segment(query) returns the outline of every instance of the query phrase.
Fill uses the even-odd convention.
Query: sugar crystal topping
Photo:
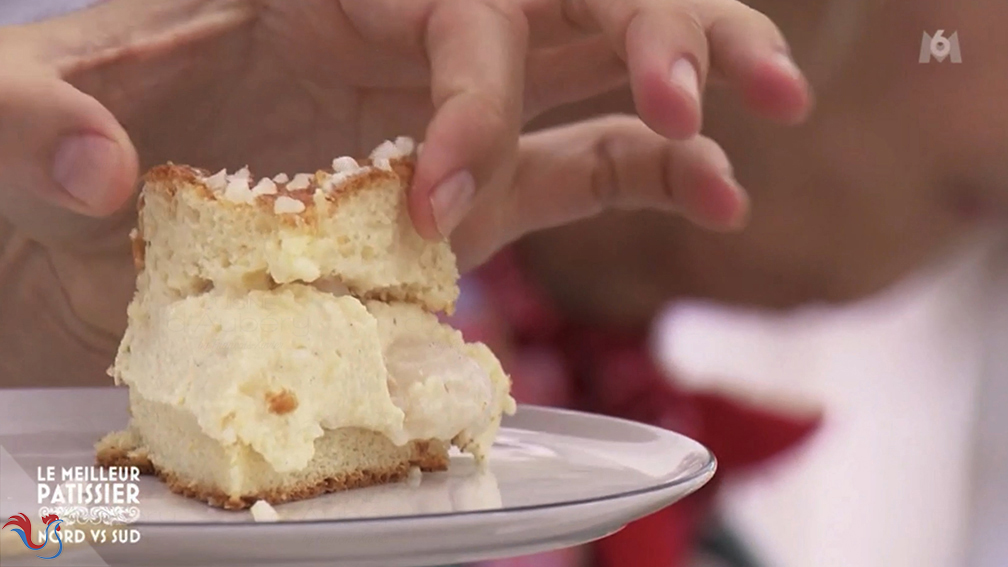
[[[392,141],[386,141],[377,146],[370,154],[371,165],[362,165],[355,159],[348,156],[338,157],[332,161],[332,173],[323,171],[316,174],[298,173],[292,178],[285,173],[280,173],[271,178],[253,179],[250,169],[246,166],[229,175],[226,169],[202,178],[203,183],[218,197],[231,202],[252,204],[259,197],[280,195],[272,202],[275,214],[298,214],[306,209],[304,201],[286,196],[284,192],[304,191],[315,187],[314,201],[323,199],[356,175],[370,171],[395,171],[391,162],[419,151],[423,144],[417,145],[412,138],[399,137]]]
[[[255,196],[264,195],[273,195],[277,194],[277,186],[275,182],[268,178],[263,178],[258,182],[256,186],[252,188],[252,192]]]
[[[303,212],[306,208],[306,206],[302,201],[285,196],[279,196],[274,203],[274,212],[277,214],[295,214]]]
[[[308,189],[310,187],[313,176],[305,173],[300,173],[295,175],[295,177],[286,186],[289,191],[296,191]]]
[[[396,142],[386,141],[381,144],[373,150],[370,156],[371,160],[375,162],[382,160],[388,160],[403,157],[411,152],[412,148],[412,143],[411,139],[408,143],[405,140],[398,144]],[[403,151],[408,146],[410,146],[410,151]]]
[[[416,145],[413,139],[404,136],[400,136],[395,140],[394,144],[400,153],[400,156],[405,156],[413,153]]]
[[[205,182],[212,191],[216,192],[223,191],[228,186],[228,178],[226,169],[224,169],[211,176],[206,178]]]
[[[249,184],[249,177],[236,174],[229,177],[227,186],[224,192],[224,198],[230,201],[238,203],[239,202],[251,203],[254,197]]]
[[[344,156],[334,159],[332,165],[334,173],[350,172],[358,170],[360,167],[358,163],[354,158],[348,156]]]

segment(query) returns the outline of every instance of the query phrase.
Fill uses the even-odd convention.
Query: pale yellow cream
[[[148,302],[142,290],[130,309],[130,323],[112,374],[148,400],[170,404],[192,413],[205,433],[224,444],[243,443],[260,453],[278,472],[292,471],[305,467],[314,455],[314,441],[327,429],[355,427],[378,431],[400,445],[415,439],[474,440],[461,445],[481,459],[494,437],[502,412],[514,412],[514,402],[508,394],[509,382],[493,355],[483,345],[467,345],[458,333],[419,308],[408,304],[363,303],[350,296],[337,296],[305,285],[291,284],[272,291],[253,291],[237,296],[220,290],[167,303]]]

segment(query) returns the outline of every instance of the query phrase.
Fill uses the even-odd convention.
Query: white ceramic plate
[[[611,534],[631,521],[673,503],[704,485],[715,472],[713,455],[700,444],[672,432],[627,421],[552,409],[521,406],[516,416],[506,419],[485,471],[479,470],[468,456],[454,455],[450,472],[425,474],[419,484],[405,483],[362,489],[276,506],[280,519],[277,523],[256,523],[249,511],[225,512],[173,494],[154,478],[142,478],[139,484],[139,519],[122,533],[140,541],[111,544],[111,529],[104,530],[105,544],[93,542],[102,534],[84,535],[84,543],[68,544],[55,560],[35,559],[56,552],[55,539],[39,552],[30,552],[8,527],[3,530],[4,565],[85,565],[344,566],[419,567],[527,554],[583,543]],[[127,402],[125,389],[58,389],[0,391],[0,521],[18,513],[39,517],[38,484],[59,485],[37,480],[52,465],[59,476],[63,467],[93,464],[93,445],[105,432],[126,426]]]

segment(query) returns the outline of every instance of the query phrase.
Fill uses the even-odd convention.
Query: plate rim
[[[132,522],[127,526],[148,529],[203,528],[219,531],[254,529],[258,527],[276,529],[324,526],[358,526],[394,522],[412,522],[454,519],[468,519],[476,516],[483,517],[507,514],[538,512],[585,506],[667,491],[680,486],[698,483],[697,490],[707,484],[718,470],[718,460],[710,448],[687,435],[653,425],[624,418],[566,408],[561,408],[532,404],[517,404],[517,413],[523,411],[539,412],[618,422],[626,426],[648,429],[662,436],[684,439],[695,445],[704,457],[704,463],[696,473],[672,480],[644,487],[594,497],[504,508],[373,517],[294,520],[287,520],[272,522],[199,522],[195,521],[177,522]],[[0,394],[17,392],[22,394],[80,390],[102,390],[110,392],[121,389],[117,386],[88,388],[84,387],[26,388],[0,389]],[[536,431],[531,429],[512,428],[521,431]]]

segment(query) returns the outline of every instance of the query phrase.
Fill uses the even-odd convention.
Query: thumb
[[[139,167],[137,153],[125,131],[112,114],[97,101],[55,76],[37,76],[0,70],[0,205],[13,219],[32,218],[40,205],[51,205],[89,216],[107,216],[119,209],[132,194]]]

